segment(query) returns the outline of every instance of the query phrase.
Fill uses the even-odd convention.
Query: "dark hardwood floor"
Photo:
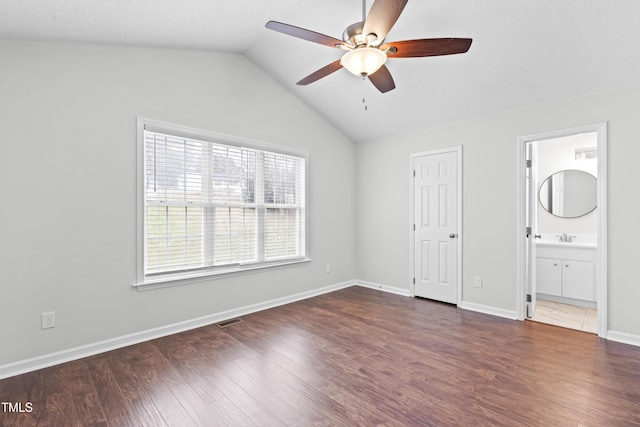
[[[459,426],[497,425],[516,426],[621,426],[640,425],[640,348],[602,340],[591,334],[537,323],[512,321],[458,309],[454,306],[393,295],[358,287],[354,287],[247,316],[239,323],[223,330],[214,325],[159,339],[0,381],[0,401],[32,405],[32,412],[17,413],[0,410],[0,426],[242,426],[322,425]]]

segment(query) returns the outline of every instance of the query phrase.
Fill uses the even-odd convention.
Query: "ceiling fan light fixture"
[[[340,62],[343,67],[353,74],[359,76],[367,76],[376,72],[387,61],[387,56],[384,52],[377,48],[367,47],[359,47],[344,54]]]

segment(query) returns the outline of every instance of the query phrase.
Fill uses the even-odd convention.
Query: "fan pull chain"
[[[362,102],[364,106],[364,111],[366,111],[368,110],[368,106],[366,100],[366,87],[367,89],[366,81],[366,77],[363,76],[362,78],[363,84],[363,95]]]

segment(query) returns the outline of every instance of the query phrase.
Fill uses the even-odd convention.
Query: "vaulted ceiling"
[[[0,0],[0,38],[69,41],[181,48],[242,53],[354,141],[359,142],[475,118],[500,112],[632,86],[640,85],[640,0],[410,0],[386,41],[422,38],[451,37],[473,38],[469,53],[442,57],[402,59],[392,57],[387,64],[397,88],[383,95],[368,83],[342,69],[306,87],[296,86],[295,82],[340,57],[340,51],[268,30],[263,26],[269,19],[307,28],[339,39],[348,25],[361,20],[362,0],[135,0]]]

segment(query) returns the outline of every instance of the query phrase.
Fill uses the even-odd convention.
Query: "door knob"
[[[450,234],[449,233],[449,238],[450,238],[452,239],[457,237],[457,234],[452,234],[454,233]]]

